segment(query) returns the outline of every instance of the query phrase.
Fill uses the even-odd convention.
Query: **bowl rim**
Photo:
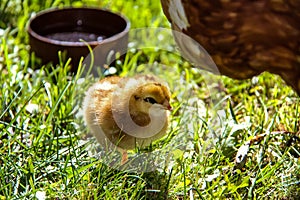
[[[80,47],[89,45],[90,46],[96,46],[100,44],[107,43],[117,40],[125,35],[129,32],[131,26],[130,22],[127,17],[119,13],[113,12],[107,9],[100,8],[96,7],[65,7],[61,8],[55,7],[56,8],[51,8],[43,10],[37,13],[32,17],[30,18],[29,23],[27,29],[28,34],[37,39],[45,43],[53,44],[55,45],[69,47]],[[91,10],[105,12],[115,15],[119,17],[125,21],[126,25],[126,27],[120,32],[104,39],[101,41],[77,42],[63,41],[56,40],[40,35],[33,30],[31,26],[31,23],[37,18],[42,15],[58,11],[62,11],[64,10]]]

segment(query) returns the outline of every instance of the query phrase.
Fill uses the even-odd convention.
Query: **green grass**
[[[256,135],[272,131],[285,130],[292,132],[299,132],[299,98],[278,76],[266,73],[249,80],[239,81],[219,76],[209,75],[214,81],[210,96],[206,86],[204,72],[195,68],[179,57],[171,52],[148,49],[142,49],[128,54],[126,58],[117,62],[116,67],[123,70],[118,72],[123,76],[150,71],[161,75],[168,81],[173,93],[172,104],[173,108],[170,131],[167,137],[153,144],[154,150],[167,149],[171,156],[167,164],[152,172],[143,173],[120,171],[106,165],[91,150],[96,143],[89,135],[80,118],[75,117],[80,109],[83,93],[92,82],[91,78],[80,78],[81,70],[72,74],[68,72],[68,65],[63,63],[52,71],[50,65],[41,66],[34,55],[30,55],[26,27],[31,14],[50,7],[77,6],[90,5],[103,7],[125,14],[130,20],[133,28],[148,27],[170,27],[161,10],[159,1],[123,1],[119,0],[105,1],[88,0],[84,1],[41,0],[28,0],[26,1],[1,1],[0,6],[0,72],[0,199],[32,199],[40,192],[45,192],[47,199],[190,199],[191,194],[196,199],[297,199],[300,195],[300,148],[299,141],[291,142],[292,135],[281,135],[265,137],[261,142],[250,147],[247,161],[242,168],[236,169],[234,160],[238,148]],[[219,120],[219,125],[215,124],[214,105],[210,100],[215,100],[224,111]],[[151,64],[152,68],[148,68],[141,64]],[[163,159],[167,159],[166,154],[161,154]],[[158,63],[168,66],[167,70]]]

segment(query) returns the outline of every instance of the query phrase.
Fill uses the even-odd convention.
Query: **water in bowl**
[[[88,42],[91,42],[96,41],[100,42],[106,38],[104,35],[101,35],[93,33],[89,33],[83,32],[75,31],[73,32],[63,32],[53,33],[46,35],[47,38],[60,41],[75,42],[81,42],[81,40]]]

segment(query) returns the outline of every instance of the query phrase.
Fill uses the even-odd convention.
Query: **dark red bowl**
[[[66,8],[62,9],[50,9],[39,13],[34,17],[30,21],[28,29],[31,51],[35,52],[36,56],[42,59],[43,64],[51,62],[54,64],[59,64],[58,51],[66,52],[66,57],[71,58],[72,70],[75,71],[82,56],[85,57],[90,53],[86,43],[93,48],[97,46],[97,55],[98,65],[105,64],[107,55],[112,51],[115,52],[123,51],[127,48],[128,38],[128,34],[130,27],[130,23],[124,16],[105,10],[94,8]],[[82,42],[83,39],[86,42]]]

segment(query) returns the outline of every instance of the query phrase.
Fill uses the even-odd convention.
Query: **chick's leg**
[[[121,165],[124,165],[128,160],[128,155],[127,150],[122,149],[121,151],[120,149],[121,155],[122,153]]]

